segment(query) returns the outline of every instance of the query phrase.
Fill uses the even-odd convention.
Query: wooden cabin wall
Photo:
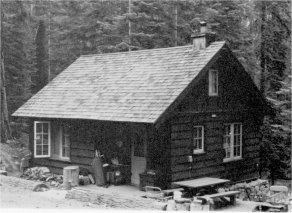
[[[66,161],[49,158],[35,158],[32,154],[31,166],[45,166],[49,168],[53,173],[59,174],[63,174],[63,168],[67,166],[74,165],[78,165],[85,168],[90,169],[90,166],[95,153],[94,148],[96,137],[96,129],[92,127],[94,127],[94,123],[89,121],[68,120],[66,121],[62,120],[42,119],[35,119],[35,121],[41,121],[39,120],[50,121],[53,123],[58,123],[63,122],[70,126],[70,161]],[[31,120],[30,125],[31,128],[30,133],[30,149],[33,155],[34,149],[34,144],[33,146],[34,141],[33,130],[33,120]]]
[[[184,180],[184,179],[208,176],[226,178],[236,181],[255,177],[258,175],[256,166],[259,160],[259,143],[262,137],[259,133],[259,129],[262,122],[263,115],[261,111],[262,107],[259,97],[251,80],[240,65],[231,57],[227,54],[223,54],[211,68],[219,70],[219,96],[208,96],[208,73],[202,78],[192,91],[177,108],[171,120],[171,177],[172,181]],[[223,163],[225,152],[223,148],[223,123],[234,123],[236,122],[242,123],[243,133],[242,146],[242,160],[232,161]],[[204,143],[205,153],[201,154],[192,154],[193,150],[193,125],[204,125],[205,137]],[[188,163],[188,156],[193,156],[193,163]]]
[[[45,166],[50,168],[53,173],[62,174],[64,167],[71,165],[77,165],[91,170],[91,163],[95,155],[95,150],[99,149],[104,156],[104,160],[109,162],[117,152],[124,154],[123,160],[122,164],[131,165],[131,133],[133,133],[136,128],[141,128],[144,124],[139,124],[131,125],[126,123],[116,122],[105,122],[97,121],[77,120],[50,119],[32,119],[30,123],[30,149],[33,154],[34,150],[34,136],[33,121],[50,121],[52,125],[57,124],[65,124],[69,126],[70,136],[70,161],[64,161],[59,159],[47,158],[34,158],[32,155],[31,166]],[[118,150],[117,149],[116,141],[123,141],[123,147]]]
[[[208,176],[209,177],[218,177],[230,179],[234,181],[242,180],[252,178],[258,176],[257,165],[259,161],[259,144],[261,137],[259,133],[259,126],[252,116],[245,114],[233,113],[235,114],[224,114],[226,113],[217,114],[217,118],[211,118],[212,114],[183,114],[173,119],[171,127],[171,167],[172,181]],[[234,121],[243,123],[242,159],[228,162],[222,162],[225,155],[223,147],[223,123],[236,122]],[[195,125],[203,125],[205,132],[205,152],[201,154],[192,154],[193,149],[192,145],[193,141],[192,136],[192,127]],[[193,156],[193,161],[191,164],[188,160],[188,156]]]
[[[167,121],[158,128],[153,125],[147,125],[147,161],[146,174],[141,175],[140,178],[142,178],[142,187],[147,186],[145,185],[152,186],[157,186],[163,189],[169,188],[171,180],[170,171],[170,151],[171,151],[169,142],[170,140],[170,126]],[[147,174],[148,170],[149,171],[155,172],[155,175]]]

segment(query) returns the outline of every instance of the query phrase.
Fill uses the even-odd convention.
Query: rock
[[[39,183],[35,185],[32,190],[33,191],[35,192],[44,191],[43,188],[46,188],[48,191],[49,188],[46,184],[42,183],[39,184]]]
[[[40,174],[50,173],[50,172],[49,168],[45,167],[39,167],[39,170]]]

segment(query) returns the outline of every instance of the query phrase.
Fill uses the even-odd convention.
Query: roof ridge
[[[190,45],[179,46],[173,47],[165,47],[150,49],[137,50],[131,51],[119,52],[105,53],[97,54],[99,53],[84,55],[80,55],[80,57],[88,57],[106,55],[123,54],[124,52],[124,54],[128,53],[127,54],[140,52],[153,51],[160,51],[168,49],[174,49],[185,48],[193,46],[192,44]],[[207,48],[211,46],[211,45],[223,43],[227,43],[224,41],[215,41],[217,42],[212,42]]]

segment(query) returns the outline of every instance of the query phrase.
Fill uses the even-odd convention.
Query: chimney
[[[200,23],[200,32],[198,33],[196,33],[191,36],[193,40],[193,46],[194,50],[199,50],[204,49],[210,45],[211,43],[215,41],[215,37],[216,37],[215,33],[208,32],[207,27],[207,23],[203,21],[201,22]]]

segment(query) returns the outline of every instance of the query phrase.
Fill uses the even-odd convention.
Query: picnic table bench
[[[197,199],[203,201],[203,203],[207,203],[211,206],[208,208],[212,209],[216,208],[216,206],[214,200],[218,198],[219,199],[223,201],[224,203],[228,203],[227,202],[232,205],[235,205],[236,201],[236,195],[242,193],[239,191],[226,191],[228,192],[224,192],[212,194],[202,196],[198,196]],[[225,197],[229,197],[230,200],[228,202],[225,198]]]
[[[200,198],[202,198],[207,200],[207,201],[211,199],[220,198],[229,197],[230,199],[230,204],[234,205],[236,200],[236,195],[242,193],[239,191],[226,191],[228,192],[224,192],[207,195],[197,197]]]

